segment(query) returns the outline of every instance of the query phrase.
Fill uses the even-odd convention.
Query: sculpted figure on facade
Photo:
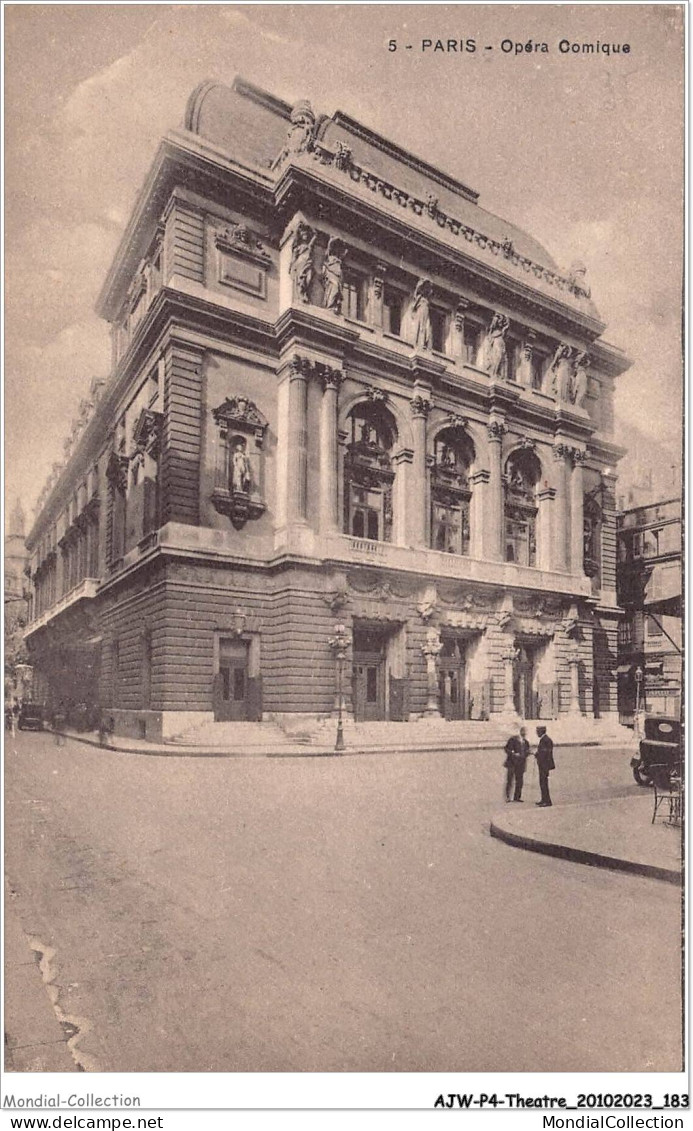
[[[293,279],[298,297],[305,303],[309,303],[311,298],[311,289],[315,274],[314,258],[317,235],[309,225],[301,222],[298,226],[292,244],[290,272]]]
[[[551,365],[547,374],[547,391],[559,401],[570,402],[570,391],[573,386],[575,371],[575,361],[572,347],[562,342],[557,348]]]
[[[349,146],[345,143],[338,140],[336,143],[336,148],[334,158],[334,166],[340,171],[347,171],[351,163],[351,156],[352,152]]]
[[[504,315],[496,312],[493,317],[488,331],[480,346],[477,364],[478,368],[484,370],[493,378],[501,377],[506,358],[506,352],[505,336],[509,327],[509,319]]]
[[[576,261],[571,264],[568,273],[568,282],[571,290],[579,297],[591,298],[591,290],[587,278],[587,269],[585,265],[582,261]]]
[[[435,219],[438,209],[439,201],[437,196],[430,192],[426,195],[425,209],[427,214],[430,218]]]
[[[532,369],[534,349],[533,338],[530,331],[523,343],[521,350],[515,378],[518,384],[528,388],[532,387],[533,381]]]
[[[588,382],[587,367],[589,364],[589,357],[586,351],[579,352],[574,361],[574,370],[570,387],[570,400],[577,408],[583,408],[588,389]]]
[[[346,254],[346,248],[343,242],[335,236],[329,240],[322,271],[322,279],[324,290],[324,306],[338,314],[342,313],[343,293],[343,261]]]
[[[232,493],[246,493],[250,490],[251,478],[250,462],[246,448],[246,440],[242,437],[236,437],[233,442],[230,473],[230,488]]]
[[[271,166],[275,169],[288,155],[296,155],[311,151],[316,122],[315,115],[309,102],[303,99],[295,104],[291,112],[290,125],[285,144],[281,152]]]
[[[432,346],[432,332],[430,316],[430,301],[433,289],[430,280],[424,278],[419,280],[416,286],[412,312],[412,323],[414,346],[419,349],[430,350]]]

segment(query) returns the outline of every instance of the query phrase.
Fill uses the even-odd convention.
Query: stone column
[[[306,523],[307,509],[307,389],[308,379],[311,369],[311,363],[303,358],[295,357],[291,360],[289,376],[288,433],[287,468],[287,523]]]
[[[579,680],[579,655],[576,648],[568,654],[568,661],[570,669],[570,689],[569,714],[575,716],[581,716]]]
[[[554,510],[556,494],[555,488],[550,487],[541,489],[537,494],[538,510],[537,564],[540,569],[549,571],[553,569]]]
[[[442,650],[442,645],[439,632],[436,628],[429,628],[427,632],[426,641],[421,647],[426,660],[427,668],[427,701],[424,713],[425,717],[440,717],[440,712],[438,700],[437,658]]]
[[[502,551],[503,539],[503,509],[502,456],[502,439],[508,428],[502,420],[494,419],[488,424],[489,478],[487,497],[484,508],[484,547],[485,557],[491,560],[503,560],[504,555]]]
[[[406,502],[410,513],[409,532],[410,544],[415,547],[428,547],[429,509],[427,483],[427,462],[426,427],[427,419],[432,407],[427,388],[421,387],[416,383],[415,392],[410,403],[413,423],[414,448],[410,489]]]
[[[470,557],[474,559],[483,559],[488,557],[487,549],[485,523],[486,504],[489,488],[490,472],[486,469],[480,469],[469,476],[469,481],[472,491],[470,506]]]
[[[338,528],[338,393],[343,377],[341,371],[322,364],[318,369],[323,389],[320,420],[320,528],[322,533],[335,532]]]
[[[569,572],[569,479],[571,466],[570,461],[572,449],[564,443],[560,442],[555,444],[553,450],[556,467],[556,484],[555,521],[553,535],[553,569],[559,572]]]
[[[582,577],[584,573],[584,498],[583,467],[586,457],[586,451],[575,448],[572,453],[573,467],[570,483],[571,488],[570,511],[570,559],[571,573],[577,577]]]
[[[519,650],[513,645],[509,645],[502,654],[501,658],[504,662],[504,702],[502,711],[503,715],[517,715],[514,698],[514,667],[519,655]]]

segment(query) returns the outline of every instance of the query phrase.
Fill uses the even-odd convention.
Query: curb
[[[681,886],[683,882],[683,872],[676,870],[605,855],[587,850],[547,841],[543,841],[523,834],[510,832],[491,821],[490,826],[491,836],[515,847],[591,866],[640,875]]]
[[[336,752],[333,747],[312,747],[308,745],[289,751],[259,748],[255,751],[248,747],[241,751],[233,751],[223,748],[197,748],[171,743],[149,749],[145,749],[107,743],[103,744],[96,739],[72,732],[44,731],[43,733],[52,734],[105,751],[158,757],[215,758],[274,758],[337,757],[401,753],[433,753],[453,754],[481,750],[499,750],[498,742],[460,743],[454,746],[443,746],[429,743],[415,746],[357,747]],[[578,743],[583,747],[600,747],[611,748],[611,744],[592,739]],[[575,746],[574,742],[558,742],[554,744],[557,748]],[[614,750],[621,747],[614,745]]]

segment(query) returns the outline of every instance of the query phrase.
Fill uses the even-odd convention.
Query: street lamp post
[[[640,734],[641,710],[641,706],[644,710],[644,680],[645,676],[643,667],[639,664],[635,670],[636,697],[635,706],[635,728],[636,735]]]
[[[338,623],[335,627],[335,634],[328,642],[335,656],[337,667],[337,729],[334,753],[340,753],[344,750],[343,717],[343,667],[351,640],[345,625]]]

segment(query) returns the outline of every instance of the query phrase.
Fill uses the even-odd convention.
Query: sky
[[[683,203],[683,13],[676,5],[324,5],[304,4],[77,5],[6,4],[5,12],[5,495],[10,508],[19,495],[29,516],[93,377],[109,376],[109,327],[94,314],[94,303],[162,134],[181,125],[188,94],[204,78],[232,82],[237,73],[290,102],[307,97],[318,112],[344,111],[475,188],[483,206],[532,233],[564,269],[578,257],[586,263],[595,302],[607,326],[604,338],[624,348],[635,364],[617,383],[618,437],[639,450],[623,463],[626,474],[643,452],[656,461],[675,460],[681,445],[681,318]],[[629,54],[560,54],[560,41],[631,44]],[[476,53],[422,50],[422,40],[476,40]],[[503,53],[501,41],[548,43],[548,52]]]

